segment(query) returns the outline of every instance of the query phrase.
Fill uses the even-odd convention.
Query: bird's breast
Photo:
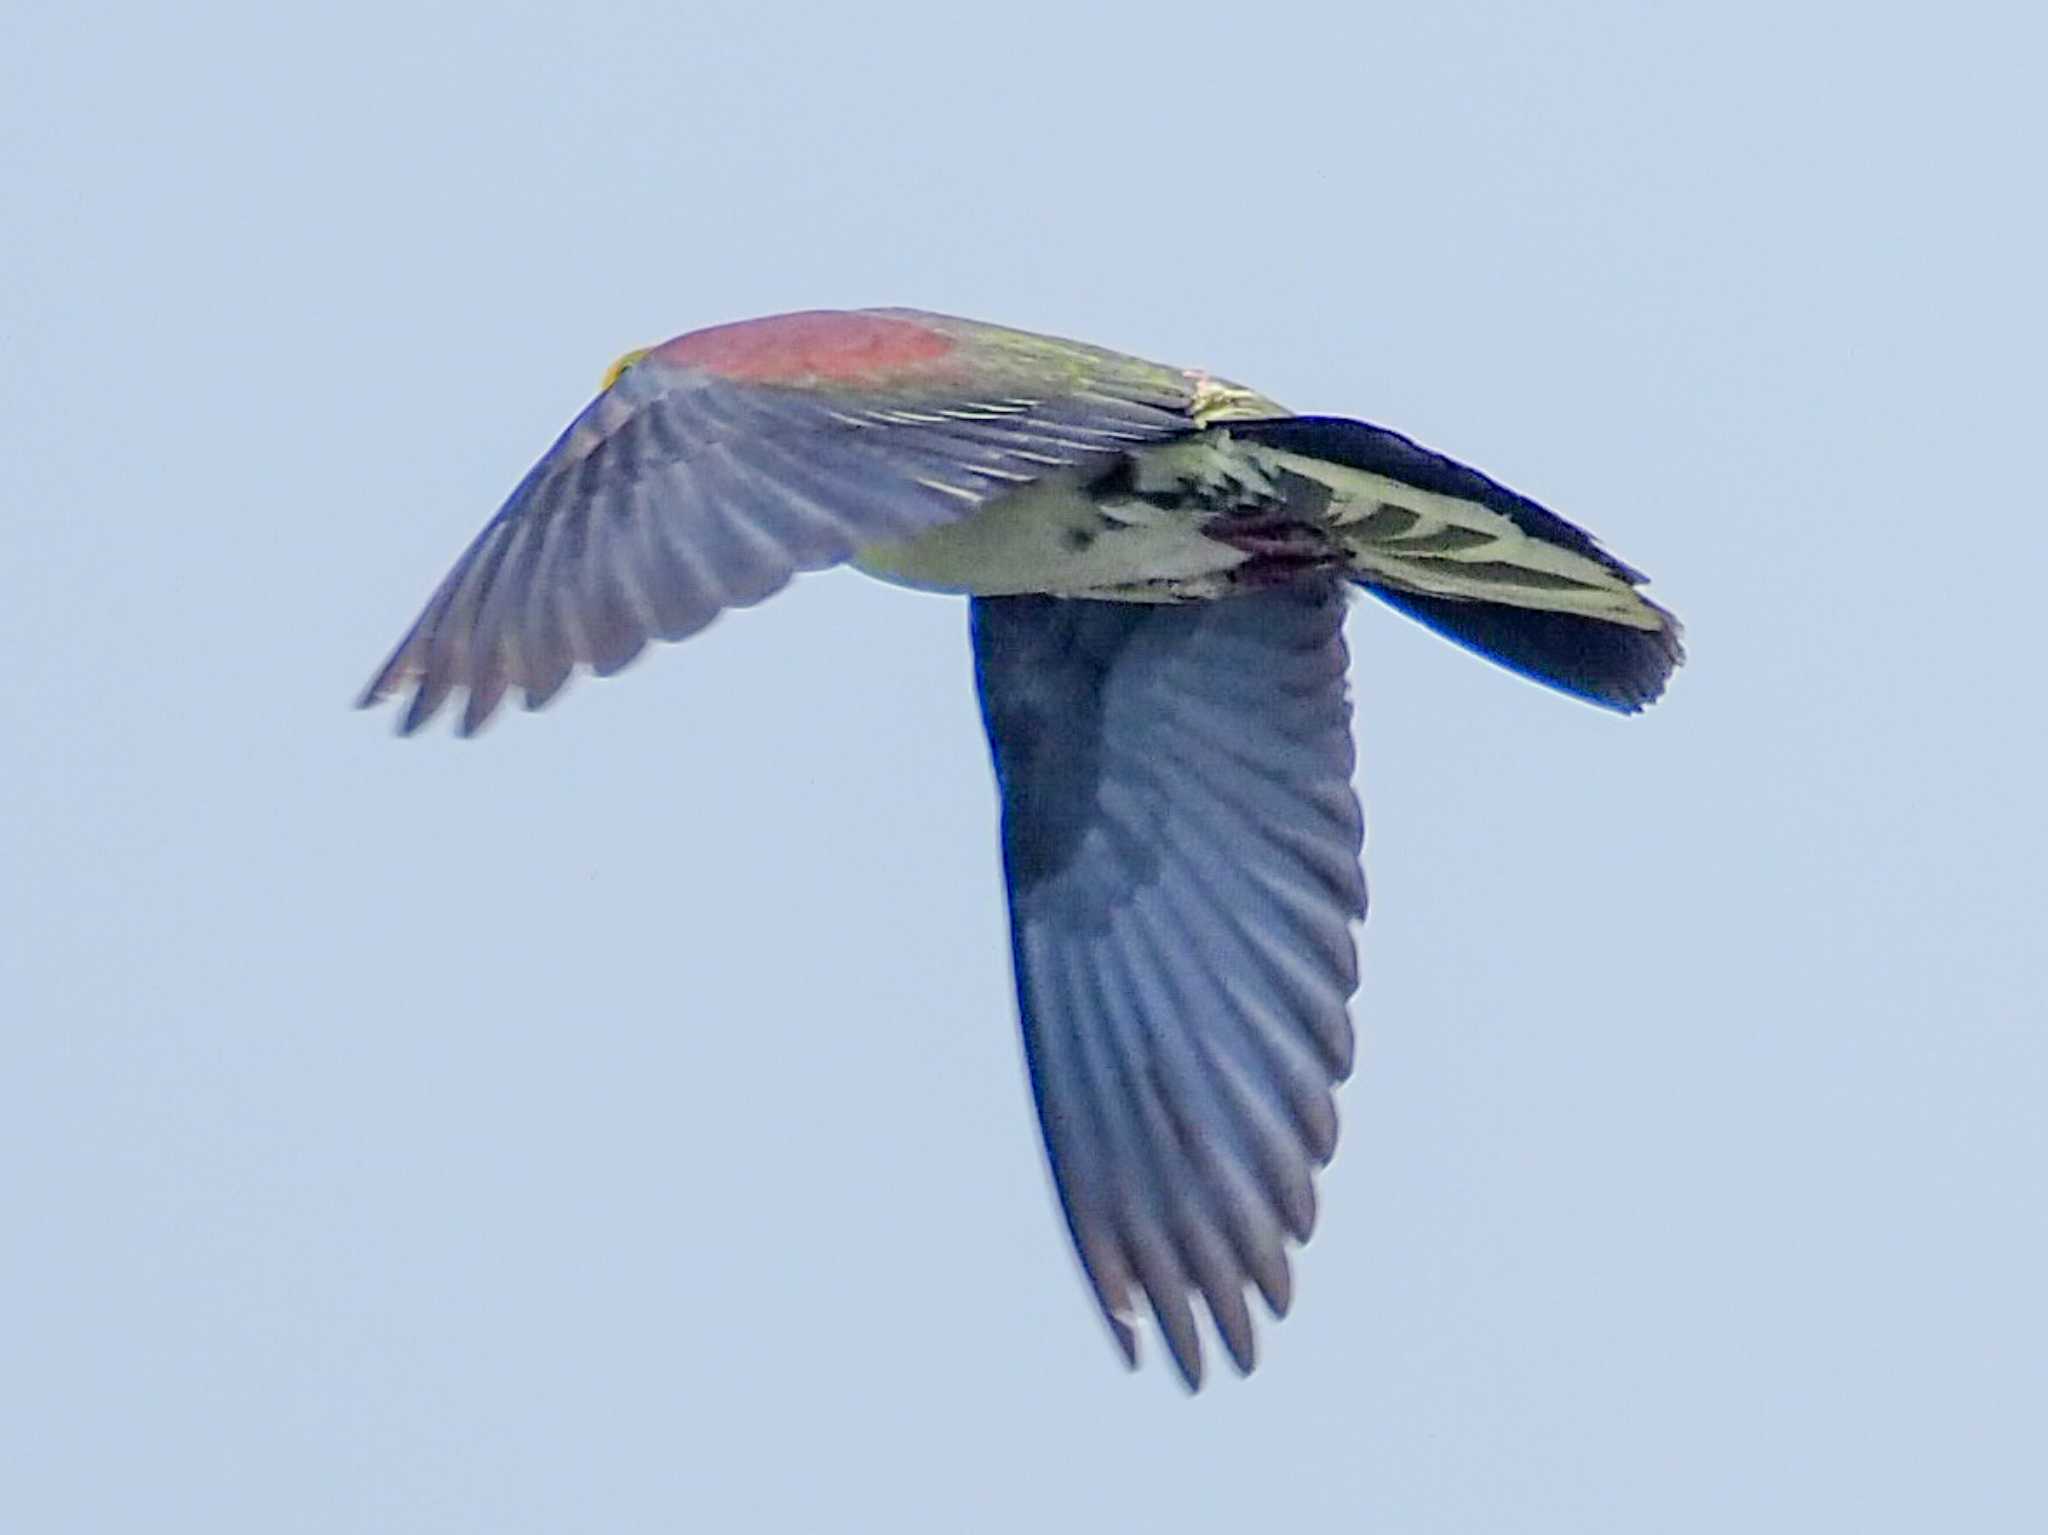
[[[1306,531],[1282,486],[1261,466],[1236,450],[1224,433],[1209,432],[1133,452],[1093,472],[1062,471],[1002,495],[960,520],[906,541],[864,550],[853,563],[871,576],[916,588],[982,596],[1040,594],[1134,601],[1177,601],[1219,597],[1243,585],[1252,568],[1299,549]]]

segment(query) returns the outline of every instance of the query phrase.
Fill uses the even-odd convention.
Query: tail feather
[[[1344,546],[1353,579],[1383,600],[1453,641],[1530,678],[1604,706],[1631,713],[1658,697],[1684,653],[1677,618],[1636,590],[1647,578],[1602,549],[1586,531],[1472,469],[1368,423],[1333,417],[1291,417],[1228,423],[1228,434],[1281,474],[1310,480],[1328,495],[1330,528]]]
[[[1680,627],[1675,618],[1658,630],[1643,630],[1588,617],[1485,602],[1428,596],[1362,583],[1377,597],[1457,644],[1533,680],[1619,712],[1636,713],[1658,698],[1684,655]]]

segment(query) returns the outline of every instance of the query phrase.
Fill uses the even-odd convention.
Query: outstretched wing
[[[1349,1072],[1354,1044],[1346,1006],[1357,980],[1353,925],[1366,911],[1339,590],[1321,585],[1164,608],[1029,596],[979,599],[972,606],[978,682],[1001,791],[1015,971],[1031,1079],[1055,1181],[1078,1254],[1120,1348],[1134,1364],[1133,1291],[1143,1291],[1189,1386],[1201,1381],[1201,1348],[1191,1297],[1199,1293],[1235,1364],[1248,1372],[1255,1358],[1246,1287],[1255,1284],[1276,1315],[1290,1303],[1287,1241],[1307,1239],[1316,1213],[1311,1175],[1332,1156],[1337,1128],[1331,1088]]]
[[[460,729],[474,732],[515,686],[531,709],[553,697],[579,663],[602,675],[621,669],[653,639],[681,639],[726,609],[760,602],[800,572],[830,567],[872,544],[896,541],[959,518],[1018,487],[1062,469],[1109,464],[1120,451],[1193,429],[1171,390],[1148,388],[1078,347],[1056,352],[1058,366],[1035,374],[1018,345],[978,345],[977,333],[937,317],[855,312],[781,316],[692,334],[653,349],[588,406],[538,462],[456,564],[361,698],[364,706],[412,690],[400,728],[416,730],[459,688],[468,692]]]

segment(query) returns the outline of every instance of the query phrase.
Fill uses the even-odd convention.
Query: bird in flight
[[[609,676],[656,639],[679,640],[809,572],[845,563],[900,585],[968,596],[975,675],[998,785],[1014,971],[1029,1078],[1060,1203],[1087,1282],[1128,1364],[1142,1298],[1190,1389],[1204,1373],[1197,1298],[1238,1371],[1255,1363],[1249,1288],[1278,1316],[1291,1304],[1290,1248],[1312,1233],[1315,1185],[1337,1142],[1333,1089],[1352,1069],[1357,926],[1367,910],[1342,625],[1347,594],[1358,587],[1471,650],[1564,693],[1625,713],[1654,701],[1682,656],[1679,623],[1638,589],[1646,580],[1567,521],[1474,470],[1361,420],[1298,414],[1228,380],[1004,327],[904,309],[800,312],[716,326],[629,353],[458,560],[363,694],[363,705],[400,697],[408,734],[460,694],[459,732],[473,734],[515,688],[529,710],[549,702],[579,666]]]

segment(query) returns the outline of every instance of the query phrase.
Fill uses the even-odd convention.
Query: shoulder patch
[[[955,341],[912,321],[850,311],[805,311],[722,325],[682,335],[652,348],[647,355],[655,361],[697,369],[731,379],[760,383],[799,384],[808,381],[878,380],[914,366],[934,361],[955,350]]]

